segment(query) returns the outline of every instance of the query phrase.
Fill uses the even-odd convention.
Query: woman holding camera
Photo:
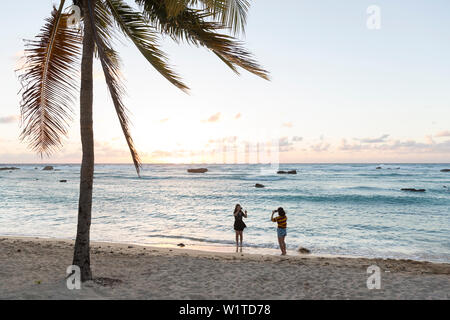
[[[286,255],[286,249],[285,238],[287,234],[287,217],[285,212],[283,208],[279,207],[278,209],[273,211],[272,213],[271,220],[273,222],[277,222],[277,232],[279,245],[282,252],[281,256],[282,255]],[[278,216],[274,218],[274,214],[278,211]]]
[[[235,206],[234,215],[235,220],[234,225],[234,229],[236,233],[236,252],[238,252],[238,240],[240,237],[240,242],[241,252],[242,252],[243,232],[244,228],[246,228],[246,226],[242,219],[243,217],[247,218],[247,211],[243,212],[241,207],[239,203]]]

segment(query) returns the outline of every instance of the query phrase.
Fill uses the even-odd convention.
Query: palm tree
[[[94,164],[93,115],[93,56],[99,57],[109,92],[138,175],[140,174],[141,161],[130,134],[127,112],[122,99],[123,88],[120,73],[120,59],[114,48],[114,39],[121,33],[132,42],[153,67],[171,83],[187,93],[188,88],[168,64],[167,55],[159,48],[158,35],[167,35],[174,40],[209,49],[238,75],[239,67],[267,80],[268,72],[261,68],[236,37],[244,31],[250,0],[136,0],[133,6],[122,0],[72,0],[73,4],[80,7],[82,15],[82,31],[69,27],[70,13],[64,13],[65,0],[60,0],[59,8],[55,7],[35,40],[27,41],[25,51],[26,63],[19,78],[22,84],[22,99],[21,104],[22,126],[21,139],[28,141],[30,148],[42,156],[50,155],[62,145],[62,138],[67,135],[68,124],[73,113],[72,108],[78,88],[80,92],[80,124],[82,148],[82,159],[80,179],[78,221],[73,263],[80,267],[82,282],[92,279],[90,264],[90,233]],[[81,83],[79,86],[80,66],[81,57]]]

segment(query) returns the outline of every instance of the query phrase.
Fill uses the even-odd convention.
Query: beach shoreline
[[[68,290],[65,282],[66,270],[72,260],[74,240],[69,240],[29,237],[0,237],[0,299],[449,299],[450,287],[450,264],[410,260],[344,257],[330,257],[299,254],[284,256],[247,253],[245,247],[242,253],[209,251],[184,248],[158,247],[124,243],[91,242],[91,265],[95,281],[84,282],[81,290]],[[381,269],[381,289],[368,290],[367,285],[367,268],[374,265]]]

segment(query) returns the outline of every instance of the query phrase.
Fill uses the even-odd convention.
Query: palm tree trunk
[[[83,0],[84,24],[83,52],[81,70],[80,107],[80,122],[82,149],[82,160],[80,178],[80,184],[79,203],[77,232],[74,251],[73,264],[79,266],[81,270],[81,278],[82,282],[93,279],[90,266],[90,232],[92,203],[94,160],[93,119],[92,113],[93,101],[93,61],[94,45],[93,32],[90,23],[90,18],[88,12],[88,1],[96,1],[94,0]]]

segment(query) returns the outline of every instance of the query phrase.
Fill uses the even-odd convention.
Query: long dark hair
[[[281,207],[279,207],[278,210],[277,210],[280,216],[285,216],[286,214],[283,208]]]
[[[239,205],[241,204],[236,204],[234,211],[234,215],[235,214],[237,213],[238,205],[241,209],[243,208]]]

